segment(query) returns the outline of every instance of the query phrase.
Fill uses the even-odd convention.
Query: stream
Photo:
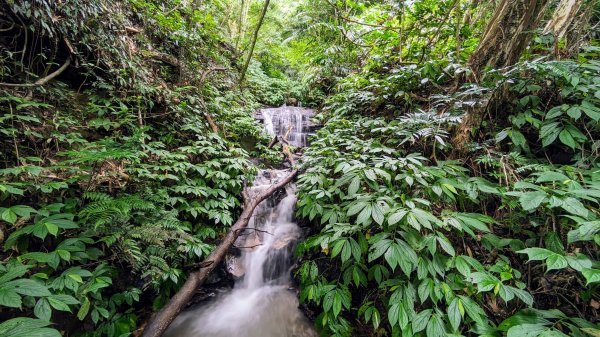
[[[284,193],[276,193],[273,197],[262,202],[255,210],[246,230],[237,240],[235,245],[242,253],[238,256],[228,256],[227,261],[227,270],[237,278],[234,287],[207,304],[184,312],[178,316],[166,333],[165,337],[318,337],[311,323],[298,308],[299,304],[291,276],[294,260],[293,251],[302,234],[300,227],[292,220],[296,201],[295,184],[287,184]],[[313,110],[301,108],[284,106],[279,108],[262,109],[257,117],[265,126],[266,131],[271,135],[286,136],[287,142],[294,147],[305,147],[310,130],[308,123]],[[265,189],[289,173],[289,169],[275,170],[264,169],[259,172],[252,187],[256,192]]]

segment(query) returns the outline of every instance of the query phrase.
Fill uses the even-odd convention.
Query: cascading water
[[[292,107],[283,106],[285,107],[264,109],[261,110],[262,115],[259,117],[263,118],[266,131],[271,135],[274,136],[278,135],[284,137],[287,135],[286,139],[289,144],[296,147],[303,147],[307,145],[307,138],[311,135],[307,131],[310,122],[309,120],[312,115],[312,110],[304,108]]]
[[[244,275],[236,283],[233,290],[210,303],[197,309],[181,313],[164,336],[171,337],[317,337],[310,323],[299,309],[296,293],[290,289],[291,282],[290,274],[293,262],[293,246],[301,236],[300,228],[293,221],[293,213],[296,200],[294,184],[286,186],[284,198],[272,198],[261,203],[254,212],[246,230],[236,241],[236,245],[242,252],[238,260],[239,269],[236,273]],[[290,107],[262,109],[266,131],[273,135],[285,136],[289,144],[295,146],[306,146],[306,127],[312,110]],[[252,190],[261,191],[288,174],[289,170],[262,170],[256,178]]]

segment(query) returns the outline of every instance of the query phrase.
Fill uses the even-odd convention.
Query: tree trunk
[[[474,78],[478,82],[481,78],[484,70],[487,66],[498,69],[513,65],[518,62],[521,55],[526,48],[532,36],[532,32],[538,27],[543,15],[548,0],[502,0],[497,7],[490,22],[487,26],[485,31],[476,50],[471,56],[468,62],[468,66],[471,70]]]
[[[573,20],[577,14],[584,0],[562,0],[557,8],[554,13],[552,17],[548,22],[545,27],[542,34],[551,34],[556,38],[554,39],[559,39],[563,37],[567,31]]]
[[[249,52],[240,76],[240,79],[238,84],[241,88],[245,75],[253,54],[259,31],[261,27],[269,5],[271,0],[266,0],[264,5],[256,28],[254,32]]]
[[[574,0],[561,0],[552,17],[546,25],[542,34],[551,34],[554,38],[555,59],[560,59],[561,56],[571,57],[577,53],[584,42],[587,39],[586,32],[590,31],[587,27],[592,16],[594,1]],[[561,51],[559,44],[561,39],[564,39],[564,44]]]
[[[586,42],[594,38],[594,34],[598,31],[589,25],[594,13],[594,1],[587,1],[582,4],[576,13],[573,14],[574,16],[564,35],[565,45],[564,49],[561,52],[562,55],[573,58],[579,52],[582,45]],[[596,22],[596,28],[599,26]]]
[[[244,205],[242,214],[230,229],[223,241],[215,249],[200,265],[200,269],[191,273],[182,287],[170,300],[151,320],[144,330],[142,337],[159,337],[162,335],[195,293],[198,287],[201,286],[210,273],[222,260],[239,235],[241,230],[246,227],[254,211],[258,204],[291,181],[297,174],[299,170],[293,170],[290,174],[281,180],[255,196],[249,196],[248,190],[244,188]]]
[[[497,69],[504,68],[516,64],[532,38],[533,32],[539,25],[544,13],[548,0],[501,0],[494,12],[492,18],[488,24],[477,48],[470,58],[467,65],[472,71],[471,78],[477,82],[483,80],[485,67],[489,67]],[[501,93],[488,98],[489,102],[468,109],[461,124],[457,128],[453,141],[456,150],[462,151],[465,145],[471,141],[471,132],[480,126],[484,116],[488,109],[495,107],[497,103],[502,101],[504,96],[501,89]]]
[[[242,0],[240,6],[240,12],[237,30],[237,33],[235,41],[235,49],[238,50],[239,48],[240,42],[246,31],[247,17],[248,14],[249,0]]]

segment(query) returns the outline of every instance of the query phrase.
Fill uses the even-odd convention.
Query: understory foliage
[[[297,46],[308,44],[323,47],[303,60],[319,66],[318,75],[337,79],[326,86],[324,81],[313,82],[317,90],[328,92],[320,118],[324,124],[304,153],[304,172],[299,179],[298,215],[316,226],[312,234],[297,250],[307,258],[295,273],[301,285],[300,299],[315,313],[316,324],[326,336],[599,336],[598,320],[600,272],[600,167],[598,160],[600,141],[600,61],[597,40],[590,39],[573,58],[555,58],[564,41],[552,48],[552,37],[538,35],[521,62],[505,69],[486,69],[483,82],[471,80],[466,62],[477,43],[476,34],[489,11],[486,4],[464,1],[414,1],[411,5],[338,3],[304,8],[303,25],[318,42],[312,42],[299,32]],[[486,111],[482,124],[475,126],[471,143],[456,145],[452,136],[467,114],[477,109]],[[597,25],[598,7],[590,6],[592,14]]]
[[[0,4],[0,23],[3,33],[0,42],[0,219],[0,336],[128,336],[173,295],[231,225],[238,214],[243,186],[252,180],[257,168],[249,159],[266,155],[267,137],[251,115],[261,103],[283,104],[285,92],[272,99],[252,90],[238,91],[237,54],[218,25],[225,3],[204,0],[198,8],[181,1],[12,1]],[[248,75],[249,82],[272,81],[281,87],[286,78],[271,78],[256,70]],[[41,85],[33,84],[64,65],[68,65],[58,76]]]

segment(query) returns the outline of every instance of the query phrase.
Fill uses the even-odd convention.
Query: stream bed
[[[262,202],[255,210],[246,230],[238,239],[235,245],[242,254],[227,258],[227,270],[238,278],[232,290],[218,296],[212,301],[199,307],[181,313],[166,333],[165,337],[318,337],[311,323],[298,308],[299,304],[291,276],[294,260],[293,252],[295,245],[302,237],[302,230],[293,220],[294,207],[296,202],[295,185],[292,183],[285,187],[285,192]],[[310,130],[308,126],[312,110],[293,107],[261,109],[261,115],[266,131],[273,136],[287,136],[288,144],[297,147],[306,146],[307,137]],[[251,189],[258,191],[265,189],[289,173],[289,169],[275,170],[260,170]]]

